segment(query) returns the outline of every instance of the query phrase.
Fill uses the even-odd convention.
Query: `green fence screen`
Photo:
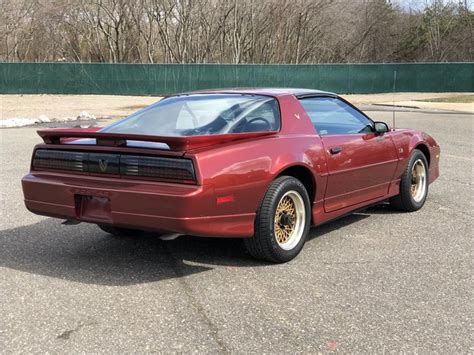
[[[474,92],[473,75],[474,63],[433,63],[401,64],[330,64],[308,65],[268,65],[250,64],[242,65],[220,64],[104,64],[58,63],[0,63],[0,94],[103,94],[126,95],[158,95],[207,88],[246,87],[293,87],[312,88],[341,93],[375,93],[392,92],[394,83],[394,72],[396,72],[395,91],[400,92]]]

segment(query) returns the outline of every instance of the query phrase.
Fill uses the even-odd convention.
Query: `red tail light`
[[[149,177],[167,180],[175,180],[196,182],[194,181],[196,180],[192,161],[188,159],[176,158],[169,158],[126,155],[122,155],[120,161],[120,173],[123,175]]]
[[[48,169],[52,169],[76,171],[82,172],[86,171],[87,161],[86,154],[81,152],[39,149],[35,151],[33,162],[33,169],[37,170]]]
[[[192,160],[183,158],[146,156],[114,153],[105,153],[70,151],[43,149],[37,149],[34,154],[32,166],[33,170],[55,170],[70,171],[94,174],[109,174],[118,175],[126,177],[140,177],[164,181],[196,184],[196,176]]]

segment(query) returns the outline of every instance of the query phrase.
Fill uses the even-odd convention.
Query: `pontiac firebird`
[[[406,129],[390,129],[385,122],[376,122],[345,100],[333,93],[306,89],[279,89],[269,88],[196,91],[167,97],[154,104],[104,128],[38,130],[44,142],[34,148],[30,171],[22,180],[26,207],[33,213],[70,220],[94,223],[106,232],[115,235],[132,235],[148,230],[168,236],[181,234],[212,237],[241,237],[251,256],[273,262],[286,262],[295,257],[302,249],[311,228],[363,207],[387,200],[396,208],[405,211],[416,211],[424,205],[430,184],[439,176],[440,146],[427,133]]]

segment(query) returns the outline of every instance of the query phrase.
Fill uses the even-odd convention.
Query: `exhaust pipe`
[[[161,240],[168,241],[174,240],[183,235],[184,234],[175,233],[171,233],[173,234],[166,234],[162,235],[159,237]],[[68,226],[71,225],[77,225],[81,223],[83,223],[82,222],[78,220],[69,219],[65,220],[60,224]]]
[[[167,234],[160,236],[160,239],[165,241],[169,241],[174,240],[183,235],[183,234],[174,233],[172,234]]]

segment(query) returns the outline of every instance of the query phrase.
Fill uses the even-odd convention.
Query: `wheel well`
[[[292,166],[282,171],[277,177],[284,176],[291,176],[299,180],[305,187],[308,193],[311,203],[313,203],[315,196],[316,190],[316,186],[313,175],[309,169],[305,167],[301,166]]]
[[[430,165],[430,152],[428,147],[424,144],[419,144],[414,148],[420,150],[425,156],[427,160],[428,164],[429,167]]]

